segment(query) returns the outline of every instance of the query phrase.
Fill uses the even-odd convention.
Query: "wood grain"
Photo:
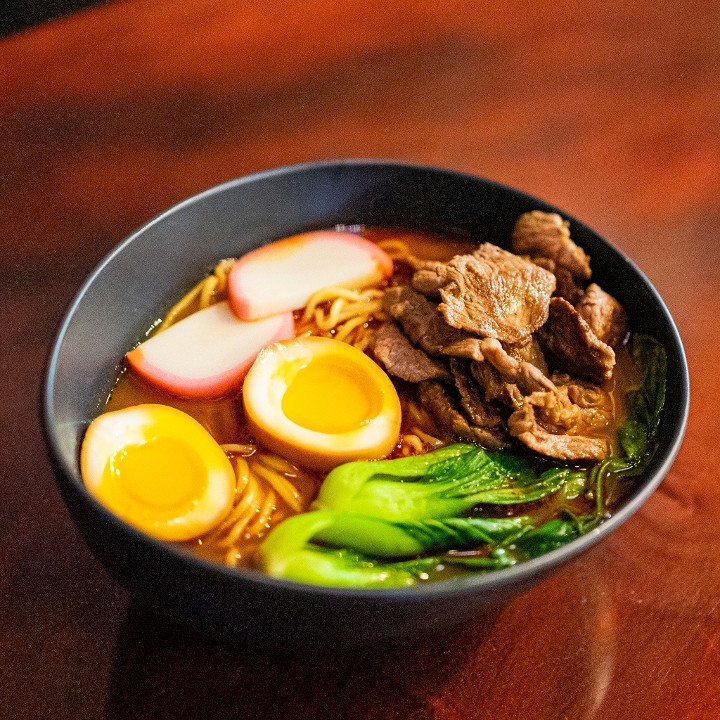
[[[0,715],[4,718],[371,718],[704,719],[720,715],[720,517],[717,358],[720,333],[715,310],[720,292],[720,5],[710,0],[624,3],[562,0],[540,7],[519,2],[301,2],[118,0],[0,39],[0,280],[3,471],[0,477]],[[473,172],[537,194],[590,224],[635,259],[665,298],[686,344],[692,379],[692,410],[685,443],[666,480],[644,507],[612,537],[515,602],[469,626],[404,647],[302,656],[271,647],[259,654],[198,639],[137,607],[92,558],[65,512],[44,453],[38,420],[38,389],[47,349],[63,310],[89,270],[130,231],[174,202],[226,179],[273,166],[332,157],[387,157]]]

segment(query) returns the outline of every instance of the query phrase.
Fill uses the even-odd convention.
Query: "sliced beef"
[[[577,460],[598,461],[604,459],[608,455],[610,447],[607,439],[581,435],[559,434],[552,433],[541,425],[536,418],[536,408],[527,397],[520,408],[508,418],[508,429],[511,435],[515,437],[532,450],[548,457],[563,460]]]
[[[417,271],[428,269],[432,270],[438,265],[442,264],[441,261],[425,259],[419,258],[413,255],[407,255],[402,258],[402,262],[408,265],[412,270]]]
[[[568,223],[555,213],[533,212],[520,217],[513,233],[513,248],[524,258],[485,242],[471,255],[458,255],[448,262],[405,259],[404,284],[386,289],[383,306],[391,320],[382,324],[375,335],[373,352],[390,374],[418,385],[418,401],[431,414],[444,440],[473,442],[488,448],[503,448],[512,436],[537,453],[564,461],[598,461],[611,451],[607,431],[613,412],[610,396],[598,385],[611,378],[616,358],[611,345],[621,343],[628,329],[625,314],[618,302],[593,283],[585,288],[590,277],[589,257],[570,239]]]
[[[455,384],[460,396],[460,401],[467,417],[474,425],[489,428],[502,428],[504,424],[503,418],[494,406],[484,400],[481,390],[470,369],[470,361],[452,357],[450,361],[450,369],[454,378]]]
[[[385,322],[377,330],[374,339],[373,351],[375,356],[390,374],[409,382],[416,383],[426,380],[437,379],[450,379],[451,375],[441,362],[428,356],[425,352],[413,346],[394,322]]]
[[[437,355],[443,347],[457,341],[466,339],[468,334],[449,327],[437,310],[437,306],[421,294],[406,285],[387,288],[383,298],[383,307],[393,319],[397,320],[412,343],[431,354]]]
[[[575,279],[571,273],[567,268],[560,266],[551,258],[539,256],[534,256],[529,259],[536,264],[553,273],[556,279],[556,287],[553,295],[562,297],[569,301],[573,305],[579,300],[584,291],[584,285]]]
[[[557,267],[555,272],[556,282],[556,290],[554,294],[565,299],[573,305],[580,299],[584,291],[582,286],[577,283],[568,269],[563,267]]]
[[[458,255],[446,264],[438,266],[435,271],[443,281],[440,293],[442,300],[438,308],[449,325],[484,337],[488,337],[509,343],[522,342],[544,323],[547,317],[549,299],[555,288],[555,279],[552,274],[535,264],[489,243],[484,243],[471,255]]]
[[[568,375],[564,378],[553,376],[558,384],[553,391],[535,392],[523,398],[521,407],[512,414],[508,420],[509,432],[530,448],[549,457],[565,460],[601,460],[609,454],[610,444],[604,435],[612,417],[612,401],[607,392],[593,385],[573,380]]]
[[[612,347],[617,347],[624,339],[628,331],[627,316],[621,304],[614,297],[602,290],[597,284],[593,283],[587,287],[585,292],[574,305],[580,315],[588,324],[598,338],[603,342]]]
[[[516,222],[512,234],[512,250],[516,253],[533,257],[551,258],[558,268],[566,268],[574,279],[587,281],[591,276],[590,259],[579,246],[574,243],[570,236],[569,223],[556,213],[549,213],[537,210],[522,214]]]
[[[545,376],[549,375],[549,369],[541,348],[536,338],[533,335],[528,342],[522,345],[506,345],[504,348],[510,356],[520,362],[528,362],[536,366]]]
[[[536,416],[546,430],[556,433],[568,433],[572,435],[595,435],[604,433],[612,419],[612,402],[609,394],[597,386],[568,378],[567,384],[558,384],[553,391],[536,392],[527,396],[523,402],[531,404],[535,409]]]
[[[519,408],[522,403],[522,394],[515,383],[506,381],[500,373],[487,361],[472,362],[470,366],[471,372],[483,394],[486,401],[490,403],[499,403],[510,408]]]
[[[597,337],[588,324],[575,309],[572,305],[562,298],[554,297],[551,301],[548,321],[537,333],[537,337],[550,364],[556,369],[600,384],[611,377],[615,362],[615,354],[612,348]]]
[[[387,289],[383,299],[383,306],[390,316],[397,320],[412,343],[431,355],[443,355],[464,357],[474,359],[482,359],[479,338],[474,338],[465,332],[449,326],[438,312],[437,305],[407,285],[402,285]]]
[[[611,424],[613,417],[614,409],[612,399],[608,392],[592,384],[578,380],[570,379],[562,388],[566,391],[569,402],[582,409],[582,413],[576,416],[576,426],[581,432],[590,431],[594,432],[603,430]]]
[[[427,409],[438,426],[450,440],[472,442],[490,449],[498,449],[505,446],[505,437],[502,430],[475,426],[468,421],[457,408],[448,386],[439,381],[430,380],[419,384],[419,399],[423,407]]]
[[[444,279],[437,273],[435,269],[426,269],[418,269],[413,275],[411,283],[413,288],[429,298],[436,300],[440,300],[440,289],[444,283]]]
[[[485,339],[481,345],[483,354],[487,362],[495,368],[506,382],[516,383],[521,394],[525,395],[540,390],[554,390],[554,385],[550,379],[546,377],[538,367],[526,361],[519,361],[511,356],[497,340]]]
[[[497,340],[484,339],[481,346],[485,360],[471,363],[470,369],[486,401],[492,403],[496,402],[514,409],[521,407],[523,396],[536,391],[554,390],[554,383],[534,364],[512,357]]]
[[[459,357],[473,360],[482,361],[484,357],[482,350],[484,340],[474,337],[468,337],[443,346],[440,350],[440,354],[452,357]]]
[[[550,387],[552,383],[545,377],[542,369],[529,362],[513,358],[495,338],[481,338],[449,326],[438,312],[437,306],[421,294],[405,285],[390,288],[385,292],[383,306],[391,317],[398,321],[411,343],[433,356],[443,355],[470,359],[480,362],[486,360],[499,371],[504,381],[519,383],[523,393]],[[544,365],[539,347],[528,350]],[[535,343],[531,336],[522,341],[527,345]],[[520,346],[514,346],[517,353]]]

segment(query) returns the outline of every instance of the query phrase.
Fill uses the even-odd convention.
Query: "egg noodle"
[[[202,309],[206,308],[225,297],[229,272],[236,260],[232,258],[227,258],[220,261],[214,268],[212,273],[199,282],[170,309],[158,327],[157,332],[164,330],[184,317]]]
[[[371,323],[375,320],[385,319],[382,307],[383,290],[379,288],[371,288],[359,291],[336,287],[330,287],[317,292],[311,296],[298,323],[297,334],[317,335],[336,339],[355,346],[361,350],[365,350],[372,340]]]
[[[232,509],[222,522],[200,539],[199,544],[220,557],[226,565],[236,566],[254,552],[259,541],[276,525],[287,517],[307,510],[317,490],[317,478],[282,457],[249,443],[221,445],[234,467],[236,478],[235,502]],[[296,320],[296,334],[328,337],[351,344],[363,351],[371,346],[375,323],[388,319],[382,308],[383,289],[379,286],[358,290],[330,286],[312,295]],[[191,314],[225,299],[229,274],[236,259],[228,258],[220,261],[209,275],[199,282],[170,309],[157,328],[158,333]],[[445,444],[435,436],[435,425],[428,413],[411,400],[402,399],[405,430],[398,441],[397,453],[402,456],[421,454]],[[410,255],[408,244],[401,240],[389,239],[378,243],[393,259],[401,261]]]
[[[401,398],[403,424],[410,429],[400,435],[398,451],[401,456],[423,454],[431,450],[442,447],[445,443],[434,435],[437,431],[432,418],[426,410],[410,399]]]
[[[201,539],[201,544],[222,552],[222,559],[228,566],[235,566],[256,547],[248,542],[259,540],[273,527],[287,517],[307,510],[317,488],[316,479],[282,457],[260,450],[253,444],[226,444],[221,446],[231,460],[236,474],[235,502],[231,511],[221,523]]]

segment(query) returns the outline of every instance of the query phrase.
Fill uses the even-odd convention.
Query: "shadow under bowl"
[[[521,594],[559,566],[609,534],[639,508],[664,477],[678,451],[686,425],[689,401],[688,370],[680,338],[665,304],[642,272],[625,256],[585,225],[541,200],[499,184],[463,173],[386,161],[345,160],[290,166],[233,180],[188,199],[143,226],[115,248],[90,275],[68,309],[49,356],[43,398],[43,418],[46,439],[66,505],[90,548],[113,576],[143,603],[207,634],[232,641],[278,643],[309,648],[346,646],[413,637],[462,622]],[[588,534],[541,557],[498,572],[465,576],[405,589],[370,590],[318,587],[274,579],[254,570],[226,568],[145,535],[115,517],[88,494],[79,473],[79,449],[85,429],[103,407],[124,354],[151,324],[221,258],[239,255],[282,236],[338,224],[401,225],[429,229],[462,230],[502,246],[519,214],[534,209],[559,212],[570,221],[573,238],[592,258],[595,281],[627,307],[632,329],[652,335],[665,346],[668,357],[667,399],[659,434],[660,446],[649,467],[612,518]]]

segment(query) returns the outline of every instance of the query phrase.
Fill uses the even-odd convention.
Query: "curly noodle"
[[[221,447],[230,458],[234,468],[236,477],[235,503],[232,509],[223,521],[201,539],[201,544],[212,553],[221,554],[225,563],[234,566],[255,549],[257,543],[276,525],[287,517],[306,510],[317,490],[317,481],[312,475],[302,470],[284,458],[258,449],[252,444],[226,444]]]
[[[158,332],[166,329],[179,320],[224,298],[227,286],[228,275],[236,259],[231,258],[226,258],[217,263],[212,273],[199,282],[176,303],[168,312],[156,330]]]
[[[330,287],[319,291],[311,296],[297,324],[297,335],[306,334],[334,338],[355,346],[364,351],[372,341],[372,325],[374,321],[385,319],[385,315],[382,309],[383,290],[376,287],[363,290],[350,290],[339,287]]]

